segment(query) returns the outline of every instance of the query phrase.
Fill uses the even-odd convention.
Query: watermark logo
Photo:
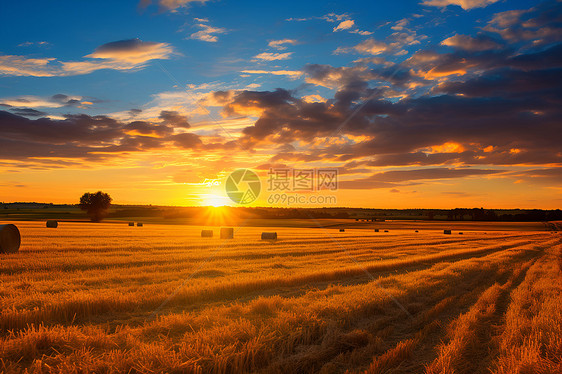
[[[218,186],[221,184],[219,179],[205,179],[203,183],[206,187],[210,188],[214,186]]]
[[[251,203],[257,199],[261,191],[261,183],[257,174],[249,169],[237,169],[230,174],[226,180],[225,187],[226,192],[229,198],[236,203],[241,204],[247,204]]]
[[[338,169],[306,169],[284,168],[270,168],[268,175],[268,191],[273,192],[277,191],[292,192],[309,192],[327,190],[334,191],[338,189]]]
[[[338,188],[338,169],[334,168],[330,168],[318,169],[314,168],[308,169],[286,168],[270,168],[268,173],[267,186],[267,191],[271,193],[267,199],[268,204],[275,205],[292,206],[297,205],[301,206],[306,205],[333,205],[337,204],[337,197],[333,195],[323,195],[322,192],[327,191],[336,191]]]

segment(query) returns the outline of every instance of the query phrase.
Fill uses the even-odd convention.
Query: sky
[[[237,205],[226,194],[226,180],[235,169],[252,169],[262,182],[260,196],[248,206],[288,206],[287,197],[302,197],[294,206],[335,206],[381,208],[450,208],[461,207],[561,209],[562,205],[562,2],[475,0],[359,1],[294,1],[162,0],[74,2],[3,2],[0,6],[0,202],[32,201],[75,204],[84,192],[106,191],[117,204],[192,205]],[[294,188],[272,189],[269,182],[283,171],[295,179],[305,169],[314,175],[312,190]],[[337,188],[319,190],[317,175],[323,170],[337,170]]]

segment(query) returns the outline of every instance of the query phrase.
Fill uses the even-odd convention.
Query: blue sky
[[[174,51],[170,57],[133,72],[101,70],[89,74],[58,78],[5,77],[0,84],[0,96],[35,95],[46,96],[61,92],[68,94],[93,97],[109,102],[91,109],[93,113],[102,113],[107,110],[140,106],[148,102],[152,94],[169,90],[176,84],[161,69],[160,64],[166,68],[179,83],[199,85],[210,82],[239,85],[260,84],[263,89],[286,88],[298,88],[303,82],[302,78],[295,81],[278,76],[256,75],[239,77],[242,70],[299,70],[307,64],[345,65],[362,56],[355,54],[333,54],[338,47],[349,47],[372,37],[384,40],[397,31],[392,29],[402,19],[408,19],[407,29],[417,31],[419,44],[404,47],[412,52],[425,45],[438,44],[441,40],[458,33],[472,33],[490,19],[493,13],[511,9],[528,8],[534,2],[526,1],[497,2],[486,7],[464,10],[458,6],[440,7],[420,5],[419,1],[374,2],[362,1],[329,2],[319,1],[266,2],[244,1],[194,1],[175,9],[167,9],[155,3],[143,9],[136,1],[58,2],[4,2],[0,16],[3,32],[1,53],[41,58],[55,58],[61,61],[79,61],[105,43],[136,38],[146,41],[170,44]],[[333,13],[354,21],[352,29],[333,32],[339,21],[329,22],[322,18]],[[218,39],[212,42],[193,39],[191,35],[201,30],[200,23],[223,31],[209,34]],[[261,53],[292,53],[288,59],[272,61],[254,61],[253,57]],[[267,45],[271,40],[295,39],[297,45],[286,44],[286,49],[278,50]],[[353,30],[371,31],[372,35],[361,35],[348,32]],[[393,56],[389,60],[403,60],[409,56]],[[305,21],[287,21],[290,19],[309,19]],[[209,22],[198,22],[205,18]]]
[[[86,182],[73,186],[77,190],[94,186],[101,175],[111,180],[106,187],[122,202],[192,203],[201,192],[194,187],[189,201],[178,197],[187,182],[192,186],[207,178],[224,178],[232,168],[243,166],[265,170],[272,165],[298,167],[340,167],[345,188],[343,205],[359,205],[368,197],[376,207],[380,203],[423,207],[445,199],[444,207],[466,204],[501,205],[548,206],[557,205],[560,155],[550,141],[526,134],[533,125],[552,132],[558,99],[542,82],[558,78],[558,47],[562,38],[560,2],[475,0],[288,2],[155,0],[151,1],[45,2],[5,2],[1,5],[0,90],[0,189],[5,201],[29,199],[41,189],[58,190],[54,181],[79,175]],[[526,183],[538,186],[542,192],[537,200],[525,197]],[[125,195],[130,179],[149,185]],[[543,100],[524,110],[521,105],[541,96]],[[330,132],[344,122],[348,125],[341,134]],[[510,190],[508,199],[499,191]],[[66,201],[62,192],[56,200]]]

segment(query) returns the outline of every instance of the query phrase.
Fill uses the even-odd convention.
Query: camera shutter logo
[[[247,204],[251,203],[257,199],[261,190],[261,183],[257,174],[249,169],[237,169],[230,174],[227,179],[225,185],[226,192],[231,200],[239,204]]]

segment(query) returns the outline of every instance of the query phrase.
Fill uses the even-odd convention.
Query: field
[[[64,222],[56,229],[46,229],[43,222],[16,222],[23,236],[20,253],[0,255],[0,372],[99,372],[149,373],[168,372],[222,373],[254,372],[281,373],[562,373],[562,277],[560,268],[561,234],[546,231],[542,224],[458,224],[451,235],[443,235],[444,223],[377,223],[382,232],[374,233],[372,224],[356,224],[339,233],[336,221],[324,228],[286,227],[238,227],[233,240],[220,240],[215,226],[215,238],[200,238],[201,226],[147,224],[143,227],[129,227],[121,222],[96,224]],[[261,231],[278,231],[278,242],[260,241]]]

